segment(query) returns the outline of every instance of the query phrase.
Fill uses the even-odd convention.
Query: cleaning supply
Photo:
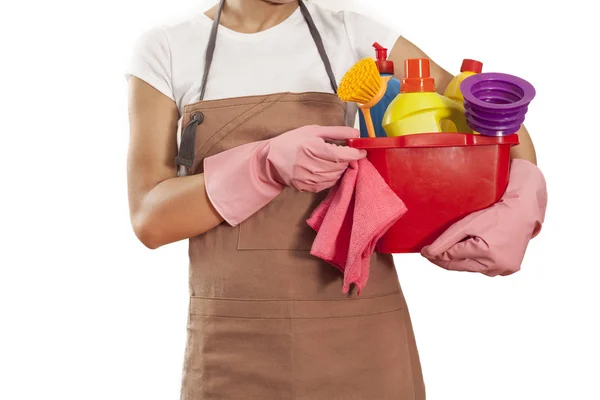
[[[536,95],[535,88],[528,82],[521,78],[512,75],[500,73],[483,73],[467,77],[461,84],[461,90],[465,100],[464,104],[467,123],[475,131],[488,136],[504,136],[516,133],[524,121],[530,103]]]
[[[400,81],[394,77],[394,63],[387,58],[387,49],[376,42],[372,45],[376,50],[376,64],[381,76],[386,77],[391,77],[388,82],[386,91],[383,97],[376,105],[372,107],[370,111],[375,131],[376,137],[385,137],[387,136],[382,126],[382,122],[385,111],[389,105],[400,92]],[[368,133],[367,128],[363,114],[359,112],[359,124],[361,137],[368,137]]]
[[[508,187],[500,202],[491,207],[470,215],[453,225],[429,246],[422,249],[422,255],[440,267],[450,270],[477,272],[490,276],[509,275],[519,270],[529,242],[540,233],[545,216],[547,204],[547,191],[545,178],[539,168],[527,160],[512,159]]]
[[[349,162],[364,158],[366,151],[328,143],[323,139],[340,140],[358,137],[358,131],[349,127],[321,126],[312,125],[299,128],[279,135],[271,139],[241,145],[205,158],[203,163],[206,192],[216,210],[229,225],[236,226],[261,209],[281,193],[285,185],[293,187],[299,191],[318,192],[333,186],[346,170]]]
[[[464,98],[460,89],[461,83],[468,77],[482,72],[483,64],[476,60],[468,59],[464,59],[461,66],[460,73],[454,77],[448,85],[443,95],[457,102],[462,106],[464,102]]]
[[[466,122],[465,115],[461,106],[451,99],[436,93],[434,78],[430,76],[430,62],[428,58],[405,59],[405,75],[402,81],[400,93],[392,102],[387,109],[383,119],[383,127],[386,132],[387,136],[394,137],[414,134],[444,132],[440,123],[444,120],[449,120],[453,122],[459,132],[466,133],[473,133]]]
[[[356,284],[358,296],[366,284],[369,276],[370,260],[377,243],[390,227],[406,213],[407,209],[402,200],[392,191],[369,161],[363,158],[357,162],[351,162],[341,181],[336,184],[306,222],[317,232],[310,254],[320,258],[338,268],[344,275],[342,293],[348,293],[351,284]]]
[[[461,83],[468,77],[482,72],[483,65],[480,61],[469,59],[464,59],[460,69],[460,73],[454,77],[448,85],[444,93],[445,96],[457,102],[464,110],[464,98],[461,92],[460,87]],[[441,125],[444,132],[457,132],[456,126],[450,120],[443,120]]]
[[[364,115],[368,136],[373,138],[376,137],[374,126],[370,111],[371,108],[378,104],[385,94],[387,89],[387,84],[392,76],[380,76],[377,65],[373,59],[369,58],[365,58],[356,63],[344,76],[338,88],[338,96],[343,102],[356,102]]]

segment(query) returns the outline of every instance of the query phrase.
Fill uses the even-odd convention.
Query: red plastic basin
[[[510,164],[510,148],[519,143],[517,134],[501,137],[490,137],[481,135],[452,133],[431,133],[382,138],[366,138],[348,139],[347,144],[352,147],[367,150],[367,157],[391,188],[406,204],[408,211],[378,242],[377,251],[388,254],[420,252],[423,247],[430,244],[454,223],[471,213],[488,207],[499,201],[507,187]]]

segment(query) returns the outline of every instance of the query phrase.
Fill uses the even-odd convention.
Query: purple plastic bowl
[[[466,120],[473,131],[489,136],[504,136],[516,133],[525,119],[529,104],[534,98],[536,93],[534,87],[528,82],[521,78],[512,75],[500,73],[480,73],[466,78],[461,84],[461,91],[465,100],[464,104]]]

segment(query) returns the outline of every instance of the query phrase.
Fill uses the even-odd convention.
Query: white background
[[[182,242],[150,252],[136,240],[129,225],[125,168],[128,134],[126,84],[122,74],[134,41],[142,31],[165,19],[204,6],[197,0],[13,1],[2,1],[0,8],[0,185],[0,400],[49,399],[75,400],[178,399],[183,356],[187,306],[187,242]],[[599,147],[598,58],[599,30],[591,1],[520,1],[380,0],[368,2],[334,2],[366,12],[397,28],[443,66],[456,74],[463,57],[483,60],[485,70],[512,73],[531,81],[538,91],[525,121],[534,139],[549,189],[547,220],[541,235],[531,242],[522,271],[510,277],[496,278],[444,271],[416,255],[396,257],[398,272],[411,308],[430,400],[600,399],[599,297],[598,218]]]

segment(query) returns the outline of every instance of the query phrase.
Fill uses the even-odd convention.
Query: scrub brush
[[[355,102],[363,113],[369,137],[375,138],[376,136],[370,112],[370,108],[376,105],[382,99],[386,92],[388,82],[392,76],[381,76],[375,61],[370,58],[365,58],[356,63],[343,77],[338,88],[338,96],[342,101],[349,102]]]

